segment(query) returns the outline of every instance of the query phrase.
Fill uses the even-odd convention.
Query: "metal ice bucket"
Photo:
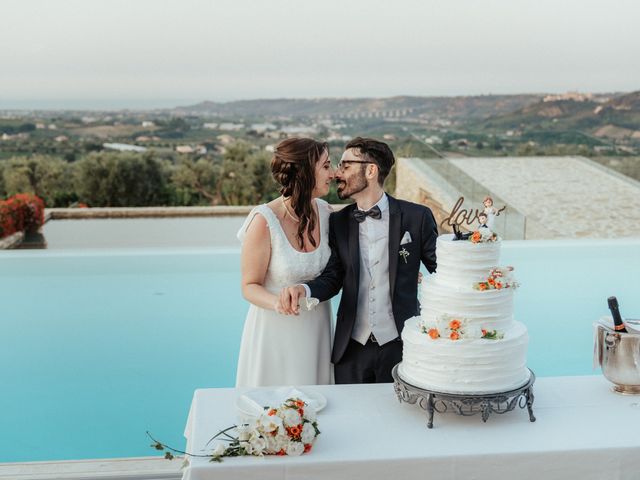
[[[605,377],[614,384],[613,390],[619,393],[628,394],[640,394],[640,322],[635,325],[626,320],[627,327],[638,327],[638,333],[624,333],[616,332],[602,324],[596,326],[597,332],[595,341],[596,357]]]

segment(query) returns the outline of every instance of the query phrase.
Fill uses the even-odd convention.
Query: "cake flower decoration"
[[[407,249],[403,247],[402,250],[399,251],[399,255],[402,256],[405,264],[407,263],[407,257],[411,254],[406,250]]]

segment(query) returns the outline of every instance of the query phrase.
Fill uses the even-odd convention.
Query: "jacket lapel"
[[[359,224],[352,215],[352,212],[355,208],[355,204],[348,216],[348,238],[349,256],[352,263],[355,278],[354,279],[356,287],[356,296],[359,284],[360,264],[359,230]]]
[[[391,301],[393,301],[399,254],[401,236],[402,216],[402,212],[396,199],[388,195],[389,207],[389,280]]]

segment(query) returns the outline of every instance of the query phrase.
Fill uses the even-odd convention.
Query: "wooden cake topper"
[[[447,217],[443,219],[440,225],[442,228],[445,224],[449,226],[457,228],[464,224],[469,226],[473,225],[476,221],[480,221],[479,214],[483,214],[483,221],[481,221],[481,225],[486,225],[490,228],[492,227],[493,217],[499,216],[501,212],[506,209],[506,205],[499,209],[493,208],[493,198],[486,196],[483,202],[485,208],[483,210],[479,209],[470,209],[468,210],[461,208],[464,202],[464,197],[461,196],[457,201],[450,213]]]

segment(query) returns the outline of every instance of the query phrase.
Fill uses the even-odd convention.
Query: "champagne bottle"
[[[617,299],[614,295],[608,298],[608,305],[612,315],[614,323],[614,329],[616,332],[627,333],[627,330],[621,316],[619,311],[619,307]]]

